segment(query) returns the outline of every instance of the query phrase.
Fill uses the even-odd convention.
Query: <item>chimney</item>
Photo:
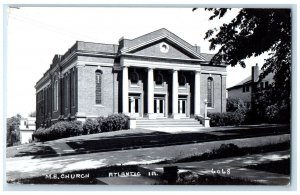
[[[252,82],[257,82],[259,78],[259,68],[257,63],[256,62],[256,66],[252,66]]]
[[[124,47],[124,37],[121,37],[119,40],[119,47],[122,48]]]
[[[196,43],[195,46],[194,46],[197,53],[200,53],[200,47],[199,45],[198,47]]]

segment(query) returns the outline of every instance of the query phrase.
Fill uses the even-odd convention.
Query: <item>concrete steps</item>
[[[200,125],[200,122],[192,118],[177,119],[165,118],[160,118],[158,119],[137,119],[136,122],[136,126],[137,128],[162,127],[203,127],[201,123]]]

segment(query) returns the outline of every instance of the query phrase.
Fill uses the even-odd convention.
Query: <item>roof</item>
[[[209,61],[207,62],[211,61],[211,60],[214,56],[216,54],[214,54],[200,53],[202,57],[203,56],[205,59],[205,61]]]
[[[228,90],[242,86],[245,84],[248,84],[250,81],[251,83],[252,77],[251,75],[247,77],[235,85],[231,87],[227,88],[227,90]],[[260,70],[259,70],[259,75],[264,71]]]

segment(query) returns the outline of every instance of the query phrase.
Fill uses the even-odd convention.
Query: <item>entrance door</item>
[[[141,114],[140,110],[141,109],[140,106],[141,108],[140,100],[141,100],[139,96],[130,96],[129,99],[129,112],[131,116],[136,117],[140,117],[140,112]]]
[[[165,98],[163,97],[154,97],[154,112],[157,118],[158,117],[165,117]]]
[[[187,99],[185,98],[180,98],[178,101],[178,114],[182,117],[187,117]]]

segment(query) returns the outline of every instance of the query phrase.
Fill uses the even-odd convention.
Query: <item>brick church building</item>
[[[167,118],[191,118],[196,115],[203,115],[205,107],[204,101],[207,100],[207,111],[212,112],[226,112],[226,64],[208,65],[213,55],[201,53],[199,46],[193,46],[166,29],[160,29],[133,39],[120,38],[118,45],[78,41],[63,55],[55,55],[49,68],[36,84],[36,122],[37,128],[43,125],[49,126],[59,120],[83,120],[116,113],[124,113],[136,118],[150,119]]]

